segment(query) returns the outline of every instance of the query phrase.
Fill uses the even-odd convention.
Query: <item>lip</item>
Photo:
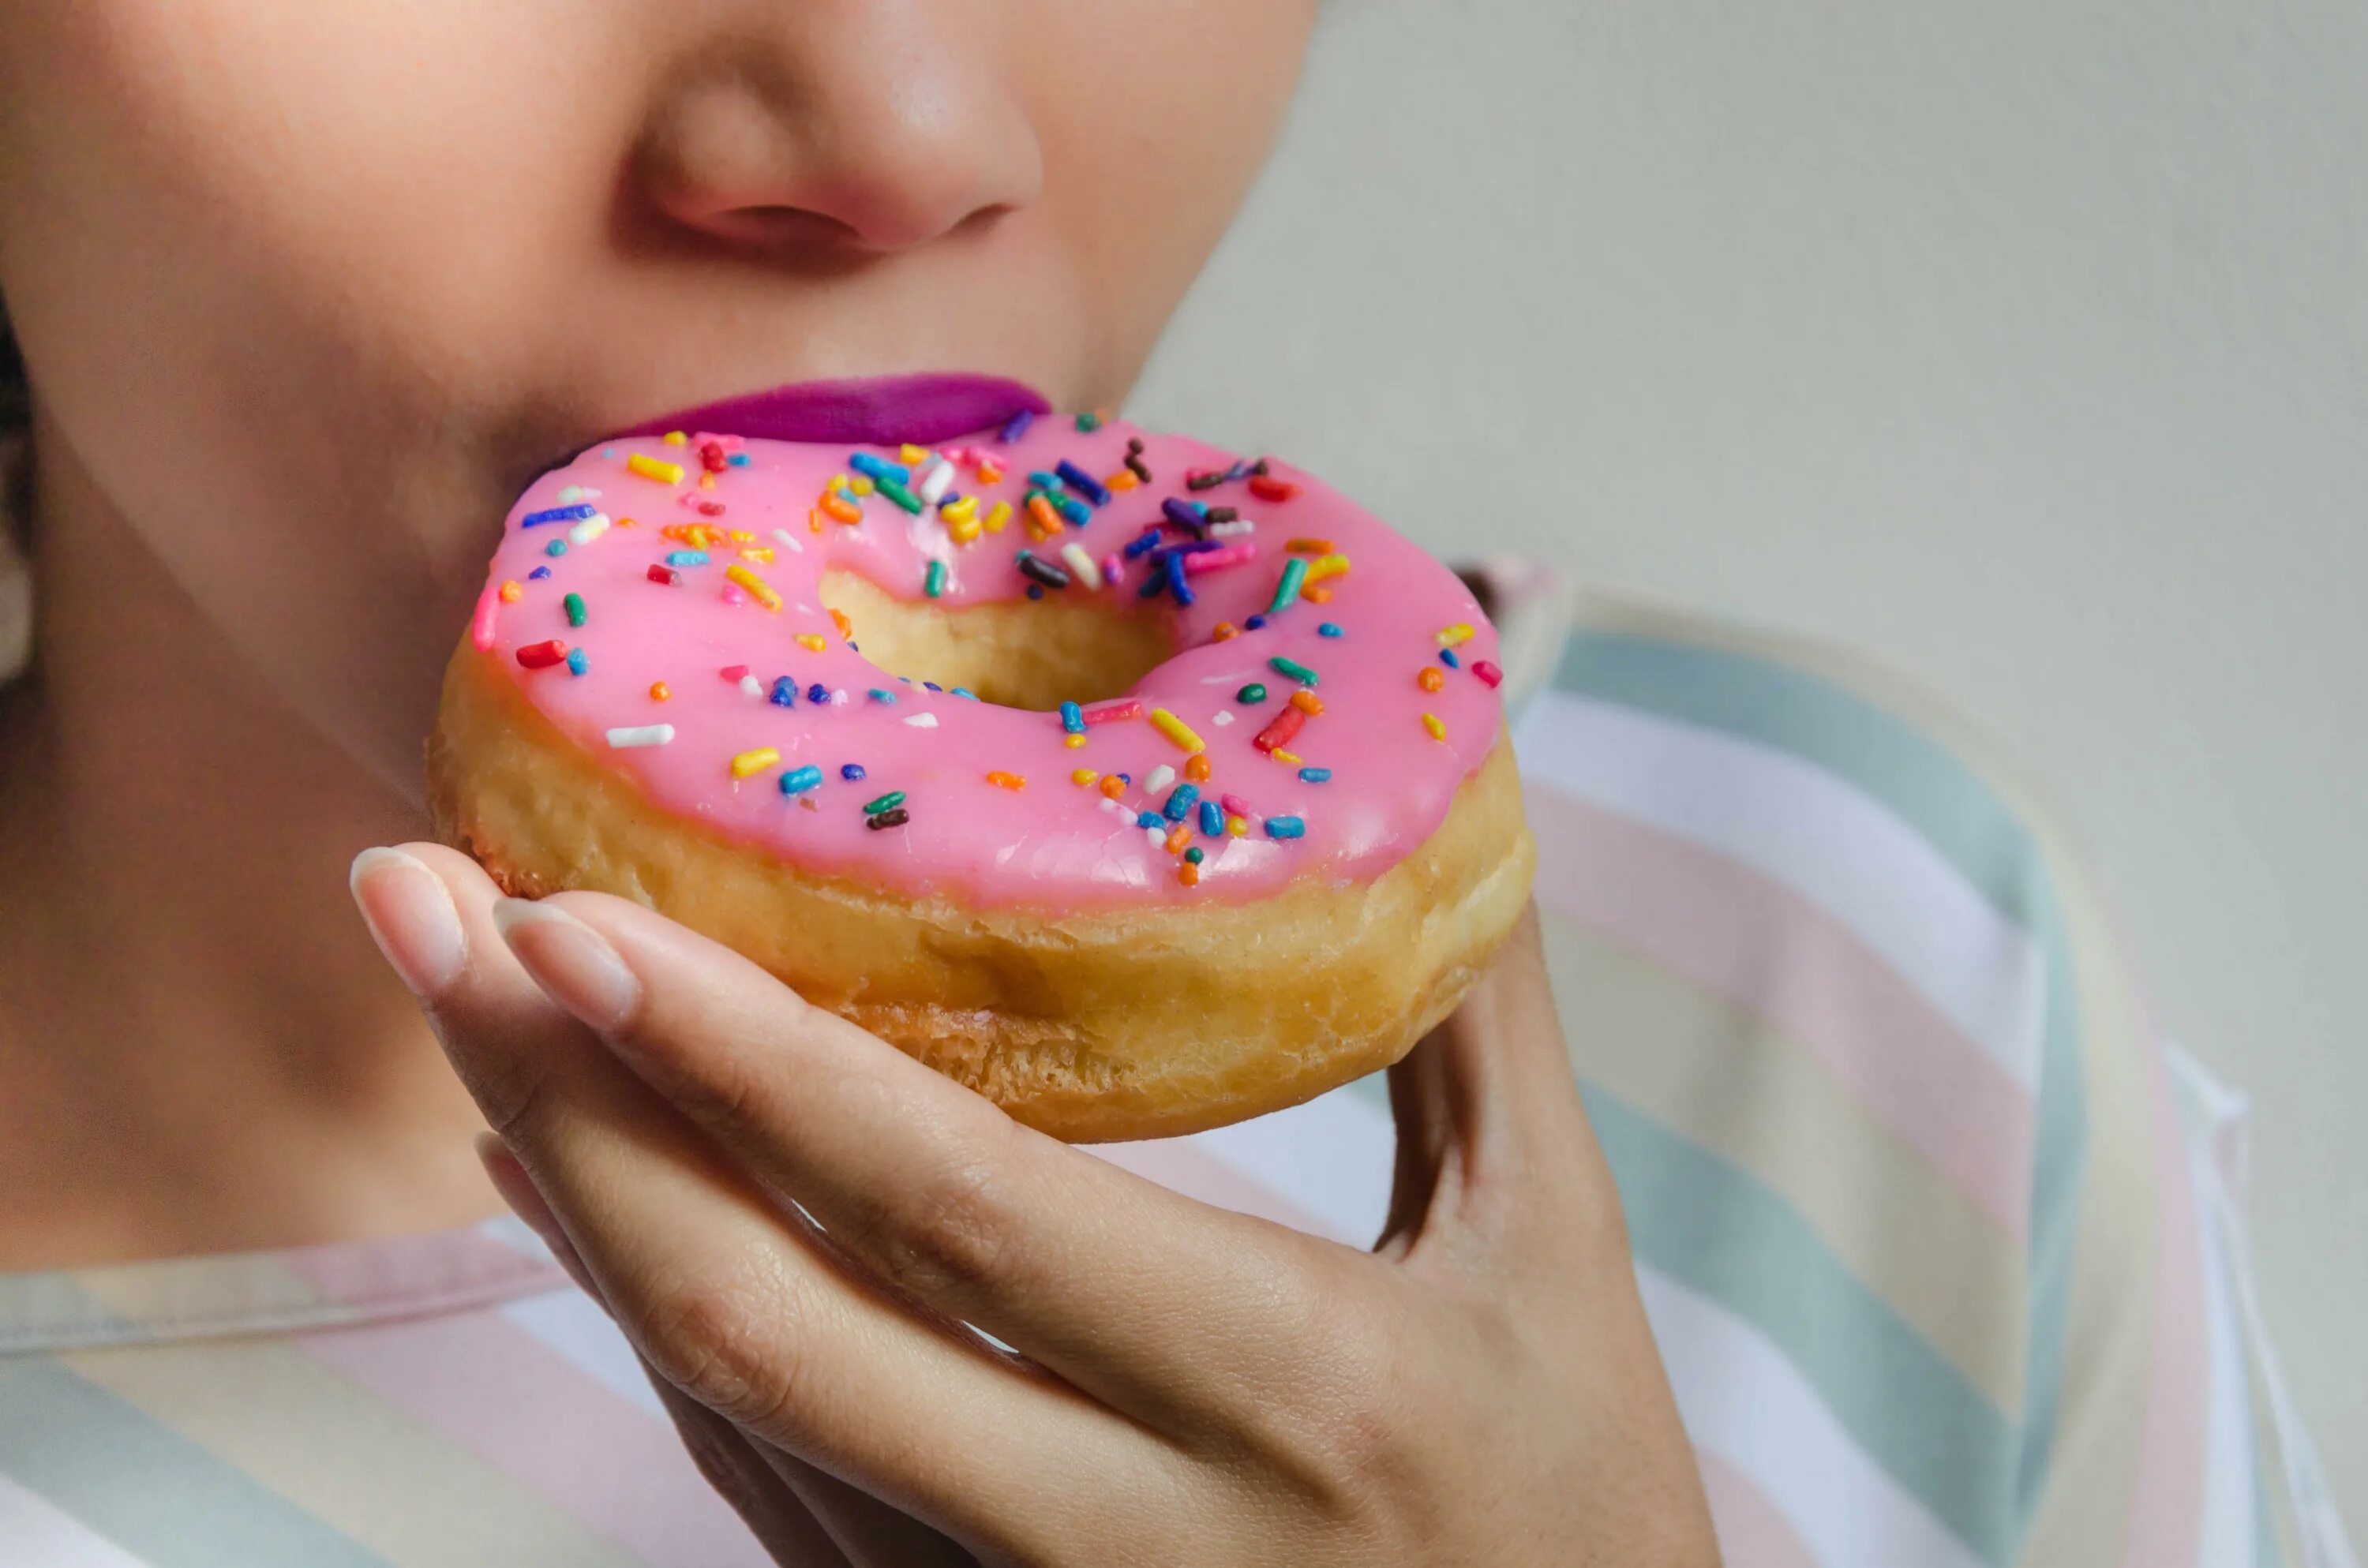
[[[677,411],[617,431],[622,437],[658,435],[677,430],[815,443],[930,445],[999,425],[1023,407],[1037,415],[1051,412],[1051,402],[1034,389],[1011,379],[966,373],[932,373],[796,382]]]

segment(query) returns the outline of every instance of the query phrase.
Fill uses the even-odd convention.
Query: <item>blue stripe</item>
[[[1875,1292],[1849,1271],[1795,1210],[1759,1179],[1672,1132],[1599,1085],[1584,1083],[1587,1109],[1619,1185],[1636,1256],[1720,1303],[1765,1334],[1806,1377],[1860,1448],[1987,1562],[2007,1562],[2015,1532],[2013,1485],[2017,1435],[2014,1425]]]
[[[1578,630],[1566,644],[1554,685],[1563,689],[1757,742],[1827,771],[1877,801],[1922,835],[2009,922],[2028,933],[2044,959],[2045,993],[2031,1210],[2025,1395],[2017,1485],[2017,1544],[2033,1517],[2052,1461],[2063,1382],[2078,1202],[2087,1156],[2086,1094],[2078,1006],[2079,978],[2052,870],[2025,824],[1964,761],[1903,718],[1806,671],[1748,653],[1630,633]]]
[[[51,1358],[35,1356],[0,1359],[0,1470],[92,1530],[157,1568],[387,1568],[383,1559],[114,1394],[79,1377]]]

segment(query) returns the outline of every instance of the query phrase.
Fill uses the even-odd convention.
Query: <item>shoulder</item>
[[[1579,590],[1553,669],[1522,703],[1515,731],[1575,1060],[1627,1198],[1649,1292],[1690,1326],[1670,1353],[1725,1330],[1774,1354],[1832,1425],[1839,1474],[1857,1465],[1870,1491],[1855,1506],[1930,1522],[1990,1562],[2057,1534],[2073,1555],[2117,1528],[2146,1454],[2140,1412],[2162,1409],[2169,1341],[2200,1337],[2196,1209],[2174,1084],[2099,883],[2032,774],[1942,702],[1848,651]],[[1833,1349],[1837,1324],[1856,1348]]]

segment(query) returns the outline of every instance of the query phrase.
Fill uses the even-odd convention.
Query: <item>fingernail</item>
[[[466,960],[465,937],[447,886],[420,860],[396,848],[373,846],[357,855],[349,872],[349,888],[366,924],[384,957],[415,996],[432,999],[456,980]]]
[[[604,1032],[623,1027],[640,1003],[640,983],[605,937],[564,909],[548,903],[506,898],[493,905],[495,926],[533,979],[557,1003],[588,1025]]]

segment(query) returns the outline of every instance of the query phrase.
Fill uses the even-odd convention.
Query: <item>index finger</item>
[[[513,949],[537,973],[535,945],[520,927],[561,909],[603,937],[639,984],[629,1004],[584,1019],[627,1062],[764,1185],[806,1208],[832,1237],[898,1290],[977,1325],[1112,1405],[1178,1431],[1178,1422],[1240,1421],[1281,1375],[1305,1368],[1341,1298],[1339,1270],[1380,1266],[1362,1254],[1184,1198],[1015,1122],[994,1105],[796,994],[745,958],[634,904],[598,893],[567,893],[510,914]]]

